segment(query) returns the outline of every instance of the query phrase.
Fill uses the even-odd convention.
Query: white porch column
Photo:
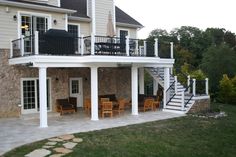
[[[130,51],[129,40],[129,36],[126,36],[126,56],[130,56],[129,49]]]
[[[91,67],[91,120],[95,121],[99,120],[98,115],[98,67]]]
[[[95,37],[94,33],[91,33],[91,55],[94,55],[95,53]]]
[[[132,78],[131,77],[132,89],[132,115],[138,115],[138,68],[136,67],[132,67],[131,70],[131,74],[132,72],[131,76]]]
[[[158,52],[158,38],[155,39],[155,44],[154,48],[155,52],[155,57],[159,57]]]
[[[164,97],[163,101],[164,105],[164,108],[166,108],[166,104],[169,98],[169,93],[166,93],[170,85],[170,69],[166,67],[164,69],[164,91],[163,95]]]
[[[47,118],[47,68],[45,67],[39,67],[39,91],[40,107],[40,128],[44,128],[48,127]]]
[[[190,92],[190,86],[189,88],[190,85],[190,79],[191,79],[190,75],[188,75],[187,84],[188,88],[189,86],[188,91],[189,94]]]
[[[139,94],[144,94],[144,68],[139,68]]]

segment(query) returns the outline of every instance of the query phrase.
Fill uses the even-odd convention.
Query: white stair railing
[[[196,96],[196,79],[193,79],[193,90],[192,93],[193,91],[193,96]]]

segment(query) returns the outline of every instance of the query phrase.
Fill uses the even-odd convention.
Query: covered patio
[[[175,118],[180,117],[185,115],[159,111],[155,112],[147,112],[141,113],[137,116],[133,116],[126,112],[123,116],[118,116],[111,118],[100,119],[99,121],[91,121],[89,117],[84,114],[79,113],[75,114],[66,115],[62,117],[59,116],[55,117],[50,117],[49,115],[48,122],[50,127],[43,129],[39,127],[38,128],[39,118],[33,119],[25,119],[25,120],[17,118],[7,119],[0,119],[1,132],[0,137],[1,141],[0,142],[0,155],[16,147],[29,143],[48,138],[65,134],[70,134],[74,133],[85,132],[104,129],[124,126],[148,122],[161,120]]]
[[[164,67],[165,71],[165,90],[169,85],[169,72],[173,65],[175,59],[162,59],[158,57],[141,57],[105,56],[51,56],[42,56],[30,56],[10,59],[9,63],[13,65],[18,64],[29,65],[27,66],[38,68],[39,84],[39,97],[40,107],[39,122],[41,128],[48,128],[47,103],[47,70],[51,68],[81,68],[83,67],[90,68],[90,72],[91,98],[91,120],[95,121],[99,120],[99,103],[98,96],[99,98],[98,87],[98,69],[102,67],[115,67],[113,68],[122,67],[130,67],[131,71],[131,107],[131,114],[138,116],[138,93],[143,94],[143,81],[144,83],[143,70],[141,75],[138,70],[147,67]],[[138,90],[138,85],[139,87],[140,93]]]

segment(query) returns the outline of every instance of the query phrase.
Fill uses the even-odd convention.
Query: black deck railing
[[[32,55],[60,55],[64,56],[81,55],[101,55],[124,56],[134,56],[151,57],[155,57],[158,55],[155,51],[155,41],[147,41],[138,39],[114,37],[98,36],[93,37],[89,36],[84,37],[62,36],[54,35],[46,34],[32,35],[28,36],[18,39],[12,41],[12,58],[17,57]],[[91,43],[94,43],[94,47],[92,47]]]

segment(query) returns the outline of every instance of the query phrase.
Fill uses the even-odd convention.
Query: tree
[[[210,80],[210,87],[211,91],[215,92],[218,91],[218,84],[223,74],[227,74],[229,77],[233,77],[236,73],[236,52],[231,49],[228,45],[222,44],[218,46],[215,46],[213,45],[207,49],[203,56],[203,60],[201,66],[202,70],[207,74]]]

